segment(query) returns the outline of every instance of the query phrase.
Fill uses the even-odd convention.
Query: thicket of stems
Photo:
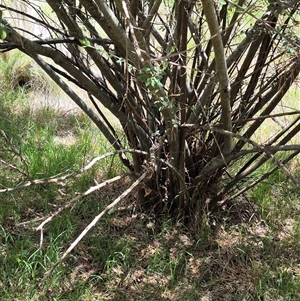
[[[151,192],[147,196],[141,187],[138,199],[142,205],[152,209],[165,210],[181,216],[190,216],[204,209],[216,210],[230,200],[232,195],[243,193],[264,178],[246,180],[267,161],[272,160],[276,166],[269,174],[278,168],[283,169],[291,179],[295,181],[284,165],[300,151],[297,145],[287,145],[300,129],[299,114],[288,109],[278,112],[278,107],[287,92],[295,83],[300,71],[299,39],[294,31],[299,1],[276,1],[268,6],[250,0],[228,1],[223,6],[212,0],[194,1],[165,1],[159,0],[141,1],[103,0],[60,1],[48,0],[43,4],[33,1],[14,1],[19,5],[1,4],[0,8],[4,11],[3,24],[8,35],[0,45],[2,51],[9,51],[16,48],[31,56],[89,117],[119,153],[122,161],[136,179],[147,170],[152,172],[144,181]],[[257,133],[270,119],[279,118],[289,114],[288,121],[271,135],[263,146],[257,138]],[[107,108],[119,121],[126,136],[126,143],[118,135],[117,126],[103,114],[103,107]],[[130,157],[123,151],[125,144],[141,152],[133,152]],[[87,98],[81,98],[72,87],[86,91]],[[277,157],[278,151],[287,151],[282,162]],[[23,27],[18,27],[14,21],[22,18]]]

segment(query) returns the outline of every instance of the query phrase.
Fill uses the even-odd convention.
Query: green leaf
[[[244,8],[240,7],[239,6],[236,10],[236,14],[237,12],[239,14],[244,12],[246,10]]]
[[[142,75],[141,73],[138,77],[140,81],[145,83],[146,79],[147,81],[147,76],[146,75],[142,73]]]
[[[0,40],[5,40],[7,36],[7,33],[4,27],[0,25]]]
[[[223,6],[223,5],[227,5],[227,1],[223,0],[219,0],[219,4]]]
[[[169,46],[167,49],[167,54],[171,54],[175,52],[176,48],[175,46]]]
[[[176,119],[172,119],[172,121],[173,127],[178,128],[179,124],[180,126],[180,121]]]
[[[147,67],[143,67],[141,71],[144,73],[151,73],[151,68]]]
[[[135,67],[131,65],[128,65],[128,71],[131,72],[135,70]]]
[[[178,109],[177,108],[174,104],[171,109],[171,112],[174,116],[176,114]]]
[[[91,42],[86,38],[82,39],[79,39],[79,41],[82,47],[90,47],[91,46]]]
[[[149,87],[147,86],[152,85],[152,81],[151,78],[147,78],[145,82],[146,87]]]
[[[121,57],[119,57],[116,62],[119,64],[123,64],[125,62],[125,58]]]
[[[170,101],[168,100],[164,100],[162,103],[162,104],[164,107],[168,107],[170,105]]]

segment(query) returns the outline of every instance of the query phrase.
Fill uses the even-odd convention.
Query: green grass
[[[112,176],[122,171],[122,167],[117,158],[109,158],[102,162],[98,163],[96,167],[75,179],[65,184],[64,190],[65,196],[57,191],[61,184],[46,184],[30,187],[10,193],[0,194],[0,226],[1,235],[0,250],[1,254],[0,291],[0,300],[40,300],[38,296],[38,282],[48,268],[57,261],[65,247],[85,226],[88,211],[90,217],[97,211],[103,209],[103,199],[99,206],[95,206],[95,199],[85,198],[69,211],[64,212],[50,223],[45,230],[42,250],[39,250],[39,233],[34,231],[34,227],[39,223],[31,223],[19,226],[18,223],[45,216],[54,211],[79,192],[83,192],[95,183],[93,179]],[[0,157],[3,161],[1,165],[0,182],[0,189],[17,186],[30,180],[54,176],[58,174],[73,172],[86,165],[91,159],[112,149],[86,117],[82,115],[72,115],[66,112],[56,111],[50,107],[32,108],[27,100],[31,94],[30,87],[16,86],[9,85],[12,79],[3,77],[1,82],[3,88],[0,94]],[[73,270],[60,266],[54,274],[60,281],[51,280],[44,285],[59,294],[64,277],[59,276]],[[15,56],[5,64],[1,64],[2,68],[14,67],[16,62]],[[82,293],[77,283],[77,293],[70,294],[70,300],[78,300],[74,296]],[[54,299],[64,300],[54,295]],[[35,76],[31,73],[28,80]],[[43,298],[48,301],[48,296]]]
[[[54,94],[58,93],[58,89],[56,85],[52,83],[49,77],[27,56],[16,50],[16,51],[9,52],[6,56],[0,56],[1,69],[1,73],[0,77],[2,84],[2,88],[10,89],[16,91],[22,89],[26,91],[35,90],[35,93],[40,92],[38,93],[50,94]]]

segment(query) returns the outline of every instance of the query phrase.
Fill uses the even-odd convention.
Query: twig
[[[43,221],[45,217],[44,216],[42,217],[38,217],[31,220],[26,221],[16,224],[15,223],[15,227],[25,226],[29,224],[31,224],[42,221],[42,219]]]
[[[12,170],[15,171],[28,178],[28,175],[23,171],[19,168],[7,162],[0,158],[0,163],[4,164],[5,165]]]
[[[49,277],[54,270],[66,257],[75,247],[88,232],[99,220],[104,214],[114,207],[124,198],[130,193],[140,184],[146,179],[148,175],[148,171],[146,171],[126,190],[110,204],[98,215],[94,218],[92,222],[86,227],[76,239],[65,252],[62,256],[51,268],[51,269],[46,272],[40,284],[41,285],[43,284],[45,280]]]
[[[126,2],[123,0],[122,1],[122,6],[124,13],[125,17],[125,21],[127,24],[132,37],[133,43],[135,50],[140,62],[143,64],[144,63],[144,59],[142,55],[142,50],[140,47],[134,28],[137,28],[137,26],[134,26],[130,17]]]
[[[4,161],[2,163],[7,165],[8,166],[12,169],[24,175],[29,179],[31,179],[30,175],[29,174],[29,168],[27,163],[20,152],[14,148],[14,146],[7,136],[5,132],[2,129],[0,132],[6,142],[11,148],[5,148],[1,150],[10,152],[19,157],[20,161],[24,164],[25,168],[25,172],[14,166]]]
[[[241,135],[222,129],[207,125],[183,124],[182,127],[192,128],[196,126],[200,129],[210,130],[213,131],[236,138],[252,145],[262,152],[264,152],[270,160],[274,162],[279,168],[284,171],[287,176],[291,179],[294,184],[300,188],[300,182],[292,174],[284,164],[278,159],[274,155],[266,146],[260,145],[252,140]],[[194,180],[195,185],[200,182],[206,177],[213,171],[227,163],[230,154],[224,154],[225,162],[218,157],[213,158],[202,170],[198,176]]]
[[[80,174],[88,170],[94,166],[97,162],[108,157],[113,156],[120,153],[136,153],[146,155],[148,155],[148,153],[143,151],[132,149],[128,149],[126,150],[115,150],[117,151],[107,153],[101,156],[96,157],[85,166],[82,168],[72,173],[59,177],[54,176],[49,178],[38,179],[27,182],[25,184],[14,187],[8,188],[0,189],[0,193],[11,192],[20,189],[35,185],[41,185],[53,183],[58,183],[66,180],[72,177],[78,176]]]
[[[40,245],[39,249],[43,248],[42,247],[43,239],[43,229],[45,225],[49,222],[62,211],[68,208],[75,203],[85,196],[105,186],[121,179],[128,175],[129,174],[122,174],[124,175],[114,177],[99,184],[95,186],[91,187],[86,191],[85,192],[78,195],[65,204],[47,218],[36,228],[36,231],[41,231],[40,240]]]
[[[290,112],[279,113],[271,115],[264,115],[250,118],[240,119],[232,121],[233,124],[236,124],[251,121],[259,120],[263,120],[271,118],[279,117],[283,117],[291,115],[299,115],[300,113],[299,109],[294,111]]]
[[[80,41],[74,37],[68,37],[70,38],[66,38],[46,39],[42,39],[32,40],[32,42],[42,45],[52,45],[70,43],[75,43],[81,46]],[[105,38],[87,38],[87,40],[95,44],[103,45],[107,45],[112,44],[112,40]],[[0,44],[0,49],[5,49],[9,48],[11,50],[18,47],[18,45],[12,42],[7,42],[3,44]]]

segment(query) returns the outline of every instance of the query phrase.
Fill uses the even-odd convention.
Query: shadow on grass
[[[214,215],[204,222],[198,235],[192,235],[189,230],[164,218],[156,219],[134,211],[134,197],[130,198],[114,213],[104,218],[77,246],[70,256],[54,272],[41,288],[38,286],[44,274],[58,259],[68,246],[103,207],[123,189],[122,185],[115,185],[107,188],[106,192],[98,192],[93,197],[84,199],[71,209],[52,221],[45,229],[42,251],[38,251],[39,241],[39,234],[33,231],[33,227],[13,226],[18,220],[26,219],[27,214],[20,214],[27,210],[31,217],[41,215],[40,211],[35,211],[34,203],[19,202],[19,209],[15,208],[2,222],[0,292],[8,300],[112,300],[116,301],[131,300],[204,300],[299,300],[300,237],[298,233],[300,222],[295,219],[300,213],[291,203],[289,210],[294,209],[293,216],[267,223],[259,212],[259,207],[254,208],[245,202],[232,207],[230,212]],[[61,201],[57,200],[45,206],[50,210],[60,205]],[[107,195],[108,192],[114,192],[114,195]],[[2,201],[0,207],[7,203]]]

